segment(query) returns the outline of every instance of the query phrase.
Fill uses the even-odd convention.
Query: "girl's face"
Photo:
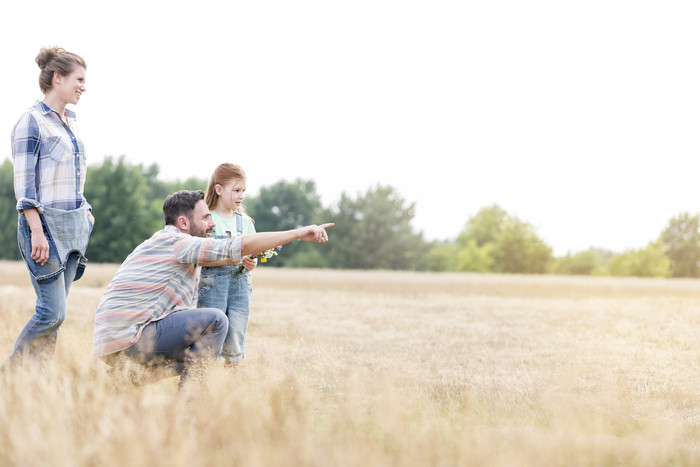
[[[234,211],[240,208],[243,201],[246,189],[246,179],[235,179],[223,185],[216,184],[216,191],[219,197],[219,201],[220,205],[216,207],[222,207],[228,210],[232,210]]]

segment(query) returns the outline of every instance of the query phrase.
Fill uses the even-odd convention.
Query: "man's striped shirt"
[[[98,306],[95,319],[94,334],[94,354],[99,357],[123,350],[134,344],[139,338],[143,327],[152,322],[163,318],[170,313],[193,308],[196,304],[199,263],[232,259],[239,262],[241,250],[241,236],[228,239],[222,239],[195,237],[181,232],[174,226],[166,226],[136,248],[124,261],[108,286]]]

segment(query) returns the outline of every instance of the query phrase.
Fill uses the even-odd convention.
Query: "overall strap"
[[[236,224],[236,228],[239,236],[243,234],[243,217],[241,213],[239,212],[235,212]]]

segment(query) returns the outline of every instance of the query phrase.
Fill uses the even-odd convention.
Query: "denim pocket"
[[[198,295],[198,307],[208,307],[221,309],[222,311],[226,309],[226,298],[228,293],[229,285],[227,278],[230,273],[230,269],[224,266],[217,268],[203,268],[200,275]]]
[[[212,269],[204,269],[204,267],[201,271],[199,285],[199,293],[206,293],[214,287],[216,283],[216,275],[210,272]]]
[[[87,209],[83,208],[66,211],[48,208],[45,208],[45,214],[48,227],[55,239],[61,242],[71,242],[77,239],[89,237],[92,231],[92,224],[89,217]]]
[[[219,267],[212,267],[202,268],[200,275],[199,288],[200,293],[207,293],[226,284],[230,275],[230,268],[224,266]]]

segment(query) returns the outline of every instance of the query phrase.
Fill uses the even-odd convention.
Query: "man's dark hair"
[[[179,216],[183,215],[189,218],[191,215],[196,203],[200,200],[204,200],[204,192],[200,190],[195,191],[183,190],[169,195],[164,202],[163,207],[163,212],[165,223],[165,225],[176,225]]]

